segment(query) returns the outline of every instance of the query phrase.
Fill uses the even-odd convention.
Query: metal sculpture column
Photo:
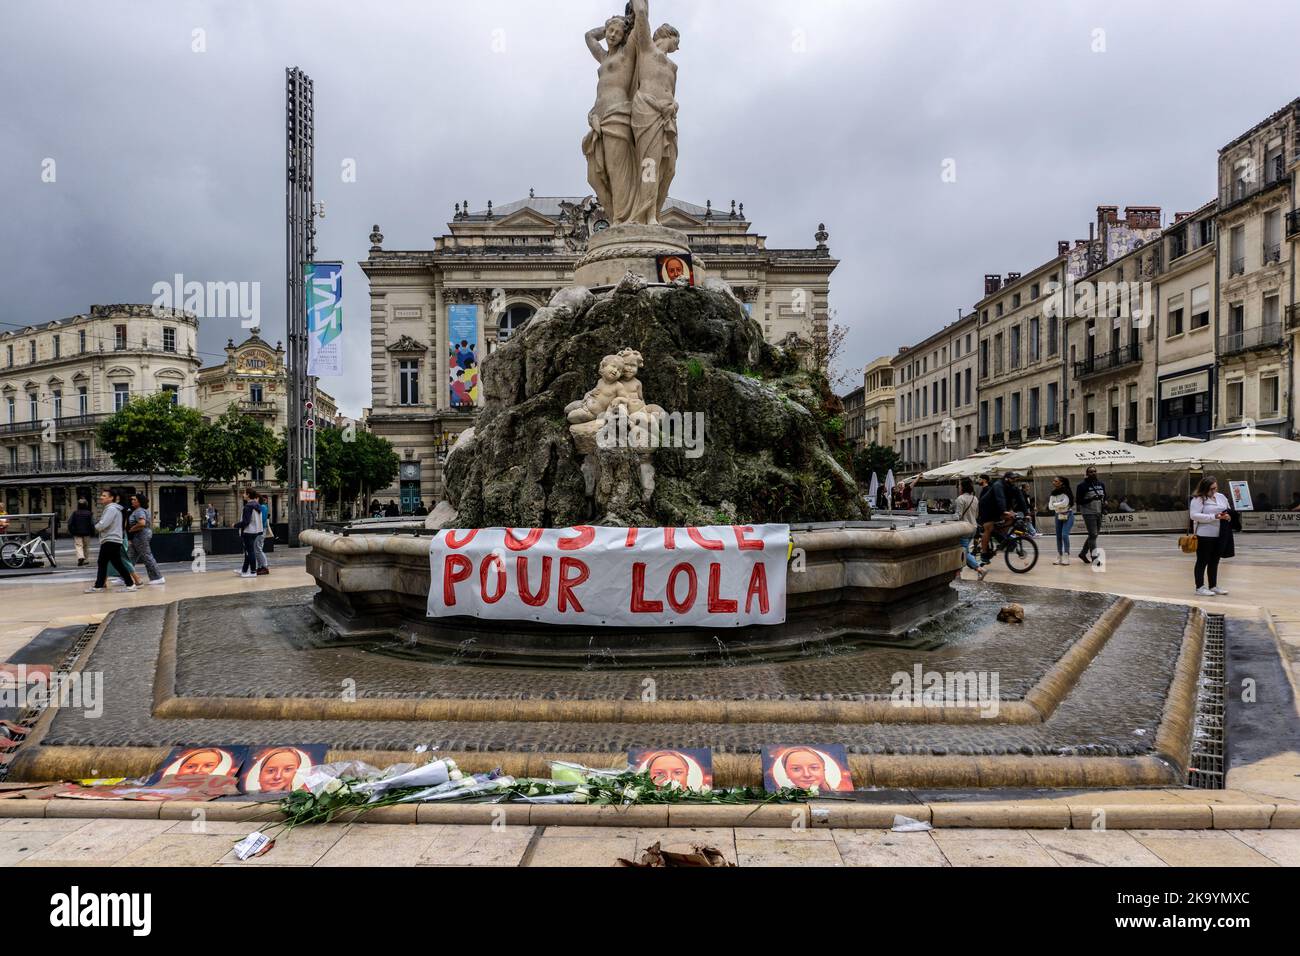
[[[308,344],[306,321],[306,296],[304,268],[315,256],[314,195],[314,124],[312,80],[297,67],[286,69],[286,145],[287,155],[286,204],[286,306],[288,395],[286,400],[287,484],[291,490],[288,510],[289,546],[297,546],[299,532],[313,526],[316,512],[314,503],[303,501],[299,490],[306,487],[309,467],[314,472],[314,430],[304,427],[304,420],[315,403],[315,382],[307,376]]]

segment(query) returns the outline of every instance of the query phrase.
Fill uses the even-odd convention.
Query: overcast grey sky
[[[264,336],[283,337],[283,70],[297,64],[315,80],[318,197],[328,204],[318,237],[319,258],[345,260],[345,341],[349,375],[322,383],[353,416],[369,403],[367,289],[360,268],[372,222],[381,224],[387,248],[426,249],[462,199],[478,208],[527,196],[588,193],[579,145],[594,92],[595,68],[581,36],[623,4],[590,0],[368,0],[0,0],[0,257],[5,277],[0,323],[29,324],[83,312],[91,303],[150,302],[154,283],[181,272],[188,280],[261,281]],[[651,0],[651,17],[680,27],[680,157],[674,196],[723,208],[736,198],[772,246],[811,245],[818,221],[826,222],[840,267],[832,278],[832,305],[851,331],[843,364],[856,367],[928,334],[980,297],[983,273],[1028,269],[1053,255],[1057,239],[1085,236],[1097,204],[1160,204],[1168,217],[1214,197],[1216,149],[1300,93],[1296,64],[1300,5],[1288,0],[1232,5],[1214,2],[863,2],[851,0]],[[226,338],[245,334],[236,320],[210,320],[200,326],[205,365],[218,360]],[[356,183],[341,182],[342,162],[356,160]],[[941,181],[944,160],[955,159],[956,182]],[[45,159],[55,159],[56,181],[41,181]]]

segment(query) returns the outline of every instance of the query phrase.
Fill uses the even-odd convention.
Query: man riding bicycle
[[[984,565],[992,560],[991,538],[996,528],[999,538],[1009,531],[1015,520],[1017,512],[1024,514],[1029,506],[1023,493],[1016,483],[1020,476],[1013,470],[988,483],[980,495],[978,518],[982,527],[981,542],[981,560]]]

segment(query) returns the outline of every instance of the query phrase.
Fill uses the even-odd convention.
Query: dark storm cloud
[[[528,194],[585,194],[585,173],[578,146],[593,93],[594,68],[581,37],[622,3],[570,2],[168,2],[6,2],[0,8],[0,257],[7,278],[0,322],[25,324],[82,312],[93,302],[151,301],[153,283],[172,278],[261,282],[265,336],[283,336],[283,69],[299,64],[316,83],[317,196],[326,202],[318,255],[346,261],[345,341],[356,375],[323,383],[352,415],[368,403],[368,302],[361,270],[371,223],[381,223],[387,248],[426,248],[459,201],[504,203]],[[674,195],[723,208],[735,197],[772,246],[811,245],[818,221],[826,221],[840,266],[831,283],[838,320],[852,329],[842,365],[857,367],[939,327],[978,298],[983,273],[1027,269],[1052,256],[1057,239],[1084,236],[1096,204],[1160,204],[1167,212],[1195,208],[1215,194],[1215,149],[1299,93],[1289,78],[1300,18],[1292,4],[1253,5],[1249,17],[1227,17],[1221,4],[757,2],[753,0],[651,0],[652,16],[681,28],[681,159]],[[205,364],[217,361],[226,338],[244,334],[237,321],[213,319],[200,329]],[[342,162],[356,161],[357,182],[341,182]],[[57,182],[40,181],[46,158],[56,161]],[[956,161],[956,183],[940,179],[945,159]],[[207,50],[193,52],[199,29]]]

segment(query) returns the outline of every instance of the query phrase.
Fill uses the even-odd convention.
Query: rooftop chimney
[[[1057,246],[1057,256],[1064,256],[1069,252],[1070,246],[1070,242],[1067,240],[1059,240]]]
[[[1018,280],[1021,276],[1021,273],[1017,272],[1008,272],[1006,278],[1006,284],[1009,285],[1013,282]]]
[[[1000,274],[986,274],[984,278],[984,293],[986,297],[995,293],[1002,287],[1002,278]]]
[[[1125,206],[1125,220],[1131,228],[1156,228],[1160,227],[1161,211],[1159,206]]]

